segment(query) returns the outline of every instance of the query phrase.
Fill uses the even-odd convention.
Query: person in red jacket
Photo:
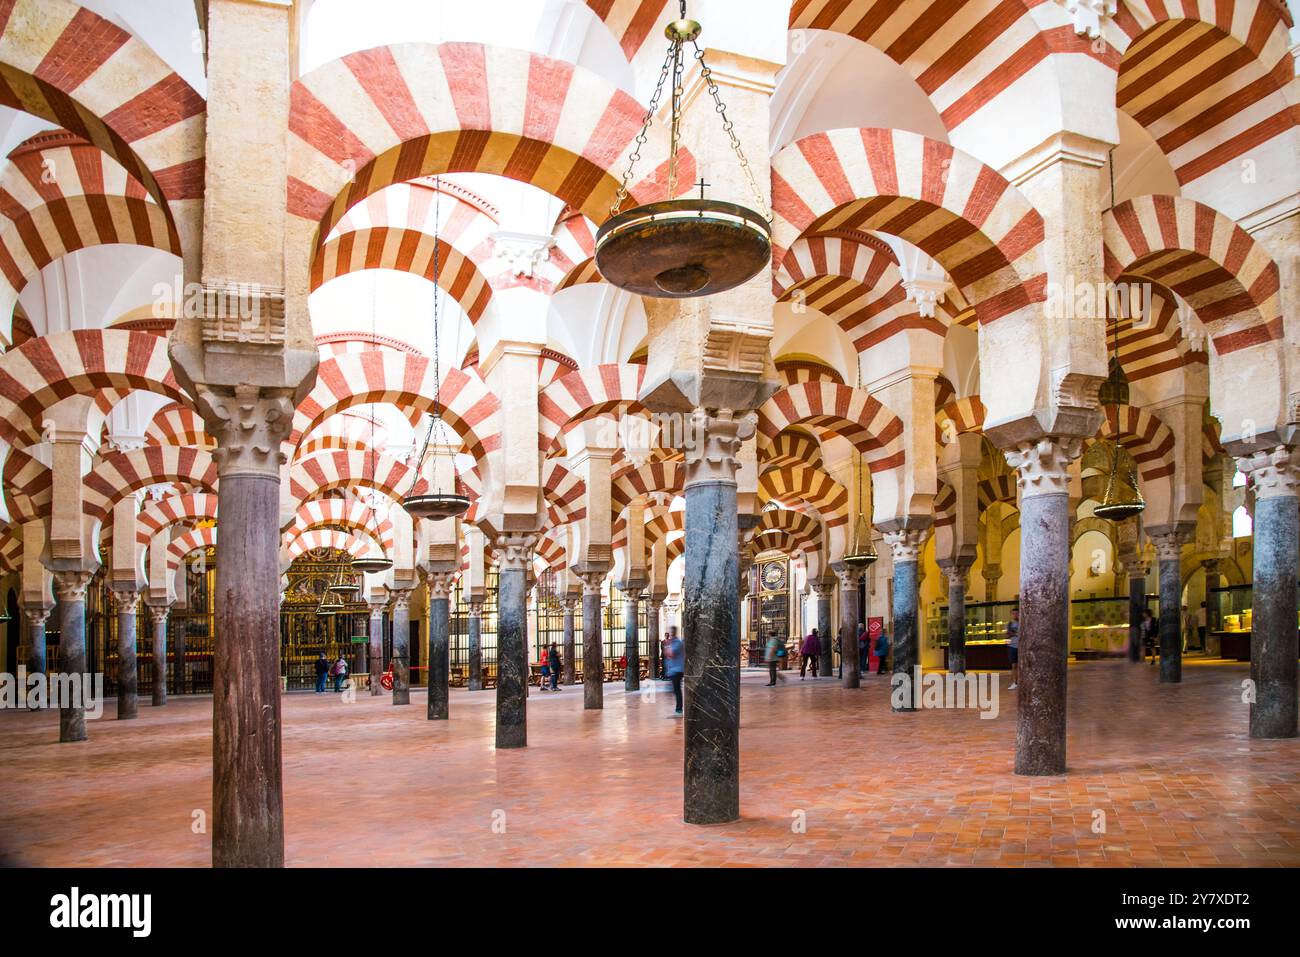
[[[800,678],[804,680],[806,667],[811,663],[812,676],[815,680],[818,676],[818,669],[820,649],[820,640],[817,629],[813,628],[811,632],[804,638],[800,649],[801,659]]]

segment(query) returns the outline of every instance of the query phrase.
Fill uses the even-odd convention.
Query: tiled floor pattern
[[[606,710],[584,713],[580,687],[529,698],[529,748],[499,752],[493,749],[493,692],[453,692],[450,722],[426,721],[422,691],[404,709],[364,695],[351,705],[334,695],[290,694],[284,700],[284,758],[287,862],[294,865],[904,865],[1096,866],[1300,865],[1300,740],[1250,741],[1240,690],[1248,665],[1189,666],[1181,686],[1160,686],[1150,667],[1098,661],[1070,668],[1070,772],[1063,777],[1030,779],[1012,775],[1015,692],[1002,691],[1000,716],[986,721],[973,711],[889,712],[887,678],[871,676],[861,690],[842,690],[837,682],[790,679],[770,690],[762,672],[746,672],[742,692],[742,814],[739,823],[703,828],[681,823],[682,722],[670,718],[671,694],[624,696],[620,686],[606,685]],[[209,837],[194,831],[194,813],[210,807],[211,701],[205,698],[174,699],[161,710],[142,702],[138,721],[118,723],[110,705],[85,744],[59,745],[55,713],[0,712],[0,855],[6,862],[45,865],[207,865]]]

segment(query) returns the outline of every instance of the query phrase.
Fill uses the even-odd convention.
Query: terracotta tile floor
[[[1152,667],[1095,662],[1071,667],[1070,774],[1032,780],[1013,776],[1014,692],[1003,692],[1000,717],[982,721],[973,710],[890,714],[885,678],[871,677],[863,690],[845,691],[832,682],[793,679],[768,690],[763,673],[746,672],[742,694],[742,813],[737,824],[703,828],[680,823],[682,722],[668,719],[672,693],[624,697],[620,686],[607,685],[604,712],[583,712],[580,688],[554,696],[533,691],[529,709],[530,748],[518,752],[493,750],[493,692],[454,692],[451,722],[427,722],[422,691],[406,709],[364,695],[350,706],[334,695],[290,694],[284,701],[286,855],[292,865],[910,865],[1095,866],[1300,865],[1300,740],[1249,741],[1240,687],[1247,665],[1188,665],[1182,686],[1159,686]],[[175,699],[157,712],[145,703],[136,722],[94,721],[88,744],[58,745],[55,713],[0,712],[0,856],[10,863],[45,865],[207,865],[208,837],[191,831],[192,811],[208,809],[210,797],[210,698]],[[1092,831],[1096,813],[1105,814],[1105,834]],[[800,810],[807,830],[792,829]]]

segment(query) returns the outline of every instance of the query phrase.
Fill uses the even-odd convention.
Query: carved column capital
[[[751,413],[737,418],[731,409],[720,409],[713,415],[701,408],[696,408],[690,415],[684,437],[684,486],[706,483],[735,483],[739,462],[737,457],[741,444],[755,433],[755,418]]]
[[[1129,579],[1141,579],[1145,580],[1148,575],[1150,568],[1150,562],[1141,558],[1129,558],[1124,561],[1124,569]]]
[[[1083,440],[1075,436],[1046,436],[1035,440],[1022,442],[1003,452],[1008,464],[1017,471],[1018,484],[1023,497],[1047,494],[1066,494],[1068,490],[1070,463],[1080,455]]]
[[[82,570],[72,570],[70,571],[53,571],[52,574],[55,594],[60,602],[84,602],[87,588],[94,573]]]
[[[433,571],[425,573],[425,582],[429,600],[442,599],[449,599],[452,586],[459,573],[455,571]]]
[[[412,591],[410,588],[395,588],[390,590],[390,603],[393,610],[408,610]]]
[[[151,604],[147,606],[151,622],[155,625],[161,624],[165,624],[170,610],[168,605],[157,605]]]
[[[1285,496],[1295,497],[1300,480],[1300,448],[1279,445],[1275,447],[1254,452],[1236,459],[1238,469],[1250,477],[1257,499]]]
[[[1148,535],[1155,547],[1158,561],[1162,562],[1180,560],[1184,547],[1191,541],[1194,530],[1180,527],[1158,529],[1148,528]]]
[[[369,609],[369,615],[372,620],[381,619],[387,606],[387,602],[378,602],[372,601],[368,603]]]
[[[120,613],[134,610],[136,603],[140,600],[142,593],[137,589],[126,589],[113,587],[110,591],[115,610]]]
[[[635,601],[639,601],[644,587],[629,583],[621,586],[621,590],[626,600]]]
[[[481,619],[483,608],[483,599],[469,600],[467,607],[467,614],[470,619]]]
[[[47,622],[51,609],[38,606],[31,606],[23,609],[28,624],[33,627],[43,625]]]
[[[809,583],[818,600],[828,600],[833,596],[836,585],[834,582],[818,581]]]
[[[497,553],[499,571],[512,570],[529,570],[539,537],[536,533],[507,533],[498,536],[495,542]]]
[[[855,587],[862,576],[862,571],[848,566],[841,565],[833,568],[834,573],[838,581],[840,588],[847,590]]]
[[[573,597],[566,597],[562,599],[562,606],[565,614],[570,615],[574,614],[580,603],[580,599]]]
[[[599,595],[605,578],[607,573],[605,570],[589,570],[591,571],[575,572],[576,577],[578,577],[582,584],[583,595]]]
[[[968,583],[968,573],[973,564],[973,558],[940,559],[937,564],[942,572],[948,579],[950,584],[959,581],[964,589]]]
[[[287,390],[264,391],[256,386],[241,384],[230,389],[202,386],[198,388],[198,404],[208,429],[218,441],[213,454],[222,477],[229,475],[257,475],[278,477],[280,467],[286,460],[280,444],[291,432],[294,409],[292,399]]]
[[[928,529],[899,529],[884,532],[882,537],[886,544],[890,546],[893,560],[896,564],[900,563],[917,562],[927,536]]]

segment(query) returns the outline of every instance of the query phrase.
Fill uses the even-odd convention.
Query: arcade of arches
[[[785,756],[746,744],[747,712],[764,698],[793,732],[844,741],[867,713],[877,743],[907,728],[914,759],[958,734],[1001,790],[1101,773],[1075,733],[1113,708],[1153,721],[1237,737],[1289,794],[1283,843],[1297,864],[1297,700],[1300,436],[1300,105],[1294,6],[1277,0],[1164,3],[1153,0],[765,0],[692,2],[709,64],[772,219],[772,267],[734,290],[693,300],[644,299],[607,284],[594,264],[595,239],[634,155],[631,202],[670,198],[664,113],[638,141],[678,3],[653,0],[368,1],[364,21],[345,0],[0,0],[0,595],[0,672],[103,675],[110,704],[101,724],[78,707],[0,712],[1,748],[56,775],[78,748],[102,751],[200,733],[211,708],[211,862],[220,865],[283,865],[294,801],[310,800],[295,772],[294,721],[324,720],[315,662],[344,660],[359,723],[442,722],[435,759],[476,784],[476,762],[559,735],[624,735],[671,786],[682,826],[738,822]],[[750,204],[747,183],[692,60],[684,76],[677,190]],[[890,678],[915,672],[1001,674],[1001,718],[937,715],[890,696]],[[796,668],[812,628],[822,677],[765,687],[767,638],[785,639]],[[647,722],[674,712],[660,640],[672,625],[684,636],[684,721]],[[425,521],[402,507],[408,496],[453,488],[471,501],[463,517]],[[29,825],[12,778],[0,782],[0,845]],[[1142,497],[1141,516],[1112,522],[1093,511],[1112,494]],[[862,626],[890,639],[884,663],[856,654]],[[557,693],[544,700],[540,673],[552,642],[562,657]],[[866,568],[845,561],[870,541],[879,558]],[[1016,688],[1007,631],[1019,613]],[[1141,734],[1119,743],[1157,761]]]

